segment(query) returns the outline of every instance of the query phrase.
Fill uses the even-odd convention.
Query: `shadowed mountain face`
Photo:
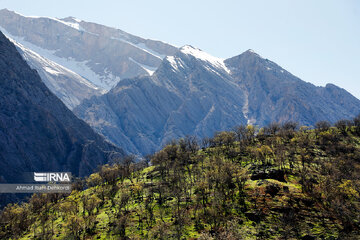
[[[99,165],[107,162],[112,159],[123,155],[123,151],[106,141],[92,130],[86,123],[76,117],[44,84],[35,70],[32,70],[22,58],[15,46],[0,32],[0,176],[1,182],[8,182],[24,172],[35,171],[71,171],[74,175],[81,176],[88,175]]]
[[[294,76],[274,63],[262,57],[250,50],[238,56],[225,60],[218,59],[190,46],[184,46],[174,56],[166,57],[156,72],[151,77],[140,77],[121,81],[118,85],[105,95],[87,100],[74,109],[75,114],[86,121],[95,129],[116,144],[123,147],[129,152],[144,154],[157,150],[171,139],[178,138],[188,135],[195,135],[199,137],[212,136],[215,131],[228,130],[238,124],[254,124],[263,126],[271,122],[279,122],[296,121],[303,125],[313,126],[317,121],[326,120],[333,122],[343,118],[350,118],[360,113],[360,101],[344,90],[332,85],[324,87],[317,87]]]

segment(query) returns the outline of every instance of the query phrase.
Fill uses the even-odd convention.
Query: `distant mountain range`
[[[242,86],[246,89],[248,100],[247,116],[249,120],[260,126],[266,125],[272,122],[279,122],[294,121],[307,126],[314,126],[317,121],[327,120],[333,123],[340,119],[349,119],[360,113],[360,101],[345,90],[332,84],[328,84],[324,87],[318,87],[310,83],[304,81],[293,75],[273,62],[260,56],[250,49],[244,53],[229,59],[225,60],[225,64],[230,70],[235,82]]]
[[[142,153],[148,153],[157,149],[162,145],[174,138],[179,138],[188,134],[200,136],[212,135],[215,131],[229,128],[237,124],[247,122],[243,112],[246,102],[244,91],[234,80],[230,75],[229,70],[221,59],[216,58],[190,46],[185,46],[173,56],[166,57],[155,73],[151,76],[145,76],[120,81],[117,86],[105,95],[87,100],[73,110],[77,115],[85,120],[98,131],[119,146],[124,146],[129,152]]]
[[[344,90],[330,84],[325,87],[317,87],[294,76],[276,64],[262,57],[250,50],[238,56],[225,60],[219,59],[191,46],[184,46],[173,56],[166,57],[153,75],[124,80],[106,94],[86,100],[74,109],[75,114],[86,121],[94,128],[116,144],[131,152],[146,154],[156,150],[172,139],[177,139],[186,135],[194,135],[200,137],[211,136],[217,131],[228,130],[236,125],[245,124],[252,124],[263,126],[273,122],[281,122],[294,121],[306,126],[314,126],[317,121],[326,120],[333,122],[343,118],[350,118],[360,113],[360,101]]]
[[[164,42],[140,38],[120,30],[93,23],[82,21],[72,17],[61,19],[46,17],[26,17],[3,8],[0,12],[0,30],[7,36],[22,46],[22,54],[31,66],[43,74],[39,74],[45,83],[68,107],[73,108],[86,96],[108,91],[122,79],[142,75],[148,75],[154,72],[165,56],[174,54],[178,49]],[[29,51],[36,53],[42,57],[40,64],[36,56],[29,57]],[[60,65],[62,69],[49,67],[48,62]],[[59,83],[63,85],[63,90],[58,88]],[[80,92],[74,91],[75,86]],[[66,84],[71,83],[72,87]]]
[[[331,84],[321,87],[303,81],[271,61],[250,50],[227,60],[214,57],[192,46],[185,46],[179,49],[164,42],[144,39],[113,28],[83,21],[71,17],[60,19],[45,17],[26,17],[6,9],[0,11],[0,27],[15,44],[23,57],[31,67],[37,70],[44,83],[57,96],[79,117],[108,139],[128,152],[143,155],[155,151],[172,139],[190,135],[201,137],[211,136],[217,131],[228,130],[238,124],[253,124],[261,127],[273,122],[295,121],[302,125],[313,126],[317,121],[326,120],[333,122],[345,118],[351,118],[360,113],[360,101],[343,89]]]

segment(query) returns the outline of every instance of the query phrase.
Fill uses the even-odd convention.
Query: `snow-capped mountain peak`
[[[121,80],[141,75],[151,75],[158,67],[165,56],[172,55],[178,51],[178,48],[157,40],[146,39],[127,33],[121,30],[81,20],[74,17],[59,18],[32,16],[25,16],[3,8],[0,12],[0,30],[7,36],[15,40],[27,48],[56,63],[76,73],[93,84],[101,90],[108,91]]]
[[[205,52],[198,48],[196,48],[190,45],[186,45],[180,48],[180,52],[186,55],[191,56],[216,68],[225,71],[226,73],[230,73],[230,71],[226,66],[224,63],[224,59],[218,58],[211,55]]]

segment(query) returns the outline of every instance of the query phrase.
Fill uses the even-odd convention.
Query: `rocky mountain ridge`
[[[87,22],[71,17],[60,19],[45,17],[28,17],[6,10],[0,10],[0,27],[6,28],[7,33],[16,43],[23,56],[33,68],[38,70],[45,83],[66,105],[95,129],[115,144],[124,148],[130,153],[142,155],[155,151],[172,139],[191,134],[199,137],[212,136],[215,131],[228,130],[238,124],[252,124],[261,127],[273,122],[295,121],[303,125],[312,126],[318,121],[327,120],[333,123],[342,118],[350,119],[360,112],[360,101],[344,90],[332,84],[321,87],[303,81],[268,59],[263,58],[252,50],[225,60],[214,57],[192,46],[185,46],[180,49],[158,41],[146,40],[119,30],[94,23]],[[41,59],[37,58],[36,54],[41,55]]]
[[[344,90],[333,85],[318,87],[303,81],[269,60],[263,58],[251,50],[232,58],[224,60],[212,56],[192,46],[184,46],[173,56],[166,57],[153,75],[123,80],[107,94],[86,100],[79,106],[74,109],[75,114],[86,121],[96,130],[101,133],[114,143],[125,148],[129,152],[140,154],[147,154],[155,151],[172,139],[176,139],[189,135],[194,135],[198,137],[210,137],[217,131],[228,130],[237,125],[253,124],[261,127],[273,122],[282,122],[293,121],[298,122],[302,125],[314,126],[317,121],[326,120],[333,122],[343,118],[350,118],[360,113],[360,101]]]
[[[324,87],[319,87],[304,81],[290,73],[275,63],[262,57],[250,49],[242,54],[225,60],[225,64],[231,71],[231,75],[238,84],[244,86],[247,92],[248,100],[248,115],[252,122],[260,126],[264,126],[272,122],[280,122],[293,121],[298,122],[303,125],[312,126],[318,121],[327,120],[333,123],[340,119],[349,119],[360,113],[360,101],[345,90],[330,83]]]
[[[60,19],[48,17],[24,16],[15,12],[4,9],[0,11],[0,30],[11,39],[21,45],[25,48],[38,54],[42,57],[59,65],[79,75],[83,80],[81,82],[77,76],[72,79],[78,85],[85,81],[89,82],[102,92],[108,91],[122,79],[142,75],[151,75],[160,64],[165,56],[174,54],[178,48],[164,42],[141,38],[127,33],[121,30],[104,26],[99,24],[84,21],[71,17]],[[68,90],[67,97],[60,98],[69,106],[73,107],[78,104],[78,100],[82,101],[84,94],[82,93],[78,95]],[[45,83],[52,82],[48,87],[53,91],[52,85],[57,85],[52,76],[47,78],[42,74],[40,74]],[[41,63],[36,63],[32,65],[40,72],[47,71],[41,66]],[[76,99],[69,104],[69,99]],[[58,92],[53,92],[59,96]]]

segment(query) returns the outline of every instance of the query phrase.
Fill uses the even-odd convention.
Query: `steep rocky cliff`
[[[99,165],[107,162],[112,159],[123,155],[123,151],[105,140],[102,136],[97,134],[84,122],[76,117],[44,84],[36,71],[31,69],[23,59],[15,47],[4,35],[0,32],[0,176],[1,182],[9,182],[23,172],[36,171],[71,171],[74,175],[83,176],[89,174]]]

